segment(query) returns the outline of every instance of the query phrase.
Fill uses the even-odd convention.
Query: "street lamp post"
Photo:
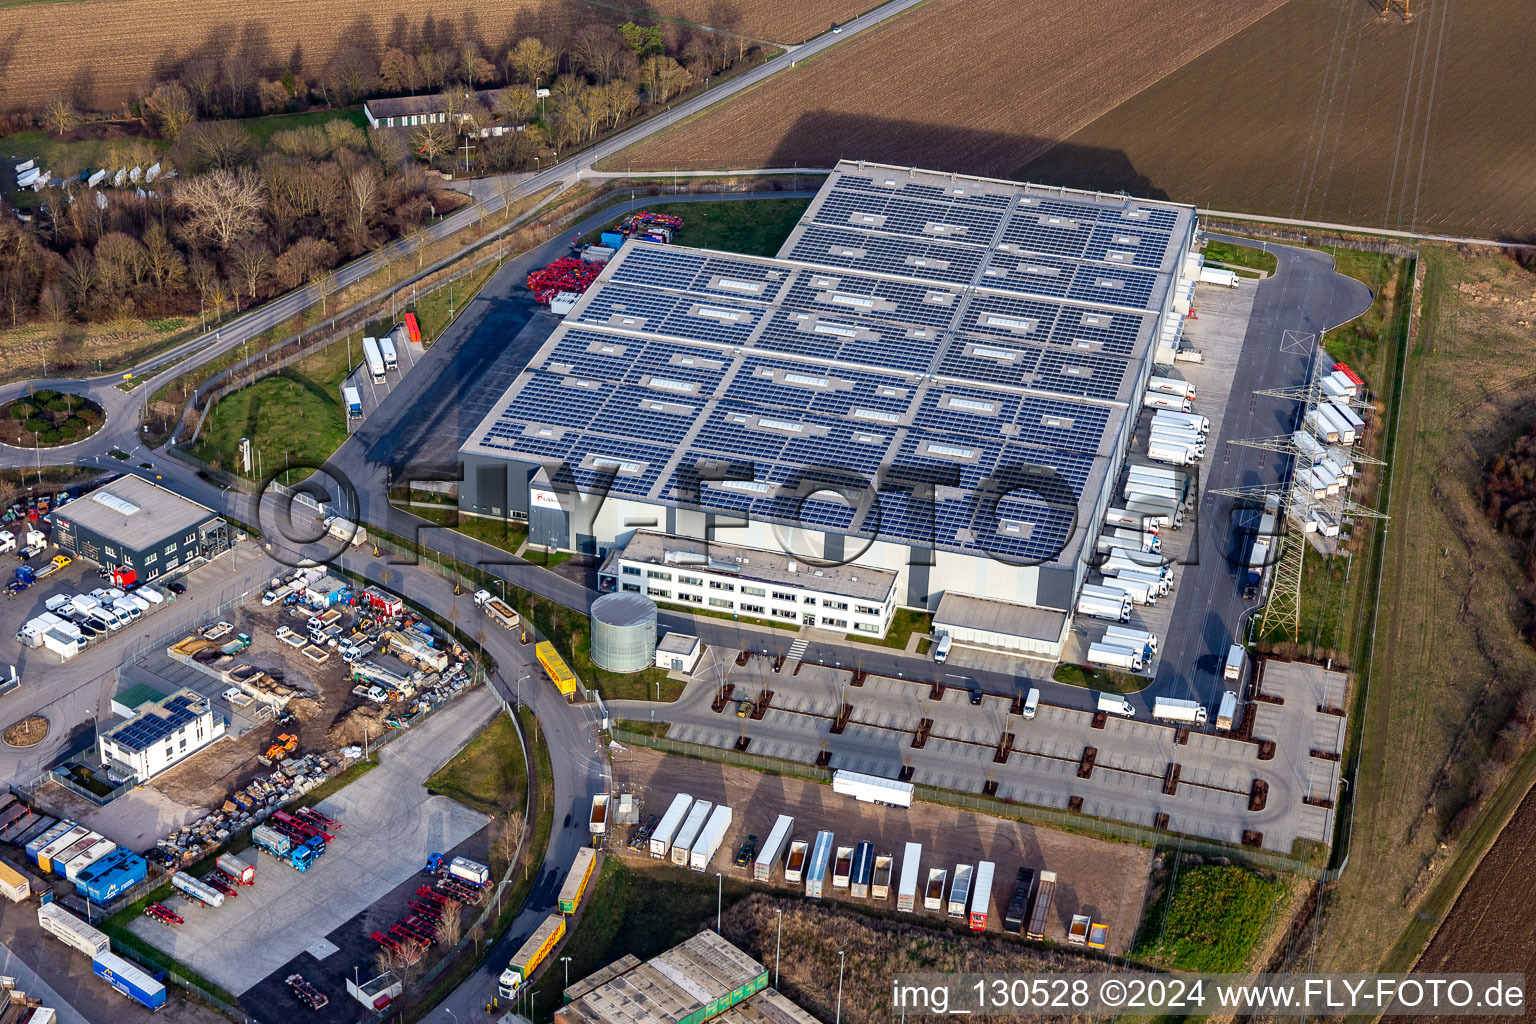
[[[843,950],[839,950],[839,978],[835,1020],[834,1024],[840,1024],[840,1011],[845,959],[845,955]]]
[[[569,989],[569,963],[572,957],[568,956],[562,956],[561,959],[564,966],[564,975],[565,987]]]
[[[775,953],[774,986],[777,990],[779,982],[779,974],[780,954],[782,934],[782,909],[776,909],[775,912],[777,916],[777,927]]]
[[[723,903],[723,876],[721,872],[716,872],[717,878],[717,923],[716,932],[719,933],[721,929],[721,922]]]

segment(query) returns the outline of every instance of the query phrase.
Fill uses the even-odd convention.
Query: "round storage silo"
[[[615,672],[638,672],[654,664],[657,636],[657,609],[653,601],[644,595],[631,592],[618,592],[604,595],[594,601],[591,611],[591,659],[598,667]]]

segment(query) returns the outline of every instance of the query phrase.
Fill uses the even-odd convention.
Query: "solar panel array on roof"
[[[616,494],[949,549],[1044,561],[1058,555],[1071,534],[1075,504],[1107,474],[1111,435],[1124,420],[1193,216],[1191,208],[894,169],[863,174],[847,163],[833,174],[775,260],[644,243],[627,243],[464,446],[464,452],[565,465],[550,475],[586,490],[607,475]]]
[[[206,708],[206,700],[193,694],[180,693],[109,731],[106,735],[121,747],[137,752],[145,750],[199,718]]]

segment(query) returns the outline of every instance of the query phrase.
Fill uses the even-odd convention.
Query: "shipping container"
[[[110,951],[108,936],[70,913],[57,903],[49,902],[38,906],[38,919],[40,927],[66,944],[91,958]]]
[[[948,917],[965,918],[969,907],[969,900],[975,869],[973,865],[958,863],[951,886],[947,907]]]
[[[915,842],[906,842],[904,851],[897,900],[897,910],[903,912],[912,912],[915,906],[922,846]]]
[[[575,675],[569,668],[556,650],[553,644],[548,641],[540,641],[535,648],[536,657],[550,679],[554,683],[561,694],[571,701],[577,691]]]
[[[766,881],[771,880],[774,869],[789,839],[789,835],[793,828],[794,820],[792,816],[780,814],[766,841],[756,857],[753,868],[755,880]]]
[[[96,976],[106,981],[116,989],[150,1010],[158,1009],[166,1003],[166,992],[163,984],[155,979],[141,968],[110,952],[104,952],[93,958],[93,971]]]
[[[6,863],[0,862],[0,893],[13,902],[20,902],[28,898],[31,894],[30,880]]]
[[[596,861],[596,852],[593,848],[585,846],[579,849],[560,891],[558,898],[558,904],[562,913],[570,914],[576,912],[592,875]]]
[[[83,853],[75,857],[65,865],[64,876],[66,880],[72,883],[76,881],[80,872],[116,849],[116,844],[108,840],[100,839]]]
[[[1040,871],[1039,881],[1025,934],[1027,938],[1034,940],[1043,940],[1048,922],[1056,884],[1056,874],[1051,871]]]
[[[821,898],[833,853],[834,834],[829,831],[819,831],[811,851],[805,871],[805,888],[806,896],[812,898]]]
[[[695,840],[690,844],[688,866],[695,871],[705,871],[723,842],[732,822],[732,809],[725,805],[716,805]]]
[[[992,862],[983,860],[978,863],[973,883],[969,911],[969,926],[971,930],[984,931],[987,926],[992,890],[994,867]]]
[[[693,843],[703,829],[713,808],[710,802],[701,800],[694,803],[677,834],[671,849],[671,862],[680,866],[687,866]]]
[[[447,869],[449,874],[474,886],[482,887],[490,883],[490,869],[485,865],[461,856],[455,856],[450,862]]]
[[[53,873],[52,860],[54,856],[63,852],[89,834],[90,829],[71,823],[71,827],[38,851],[35,859],[38,867],[45,874]]]
[[[687,793],[680,793],[675,797],[651,836],[649,842],[650,856],[655,859],[667,858],[673,840],[688,814],[693,799]]]

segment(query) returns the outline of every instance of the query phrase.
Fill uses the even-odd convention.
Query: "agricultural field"
[[[1006,170],[1029,179],[1111,189],[1147,190],[1213,208],[1343,223],[1504,238],[1527,238],[1536,227],[1536,113],[1520,83],[1529,77],[1529,40],[1536,32],[1536,5],[1430,3],[1411,24],[1379,20],[1367,0],[1292,0],[1067,138],[1063,145],[1032,162],[1021,161]]]
[[[758,86],[742,96],[653,137],[607,162],[610,167],[658,170],[673,168],[831,166],[840,156],[1003,176],[1278,6],[1281,0],[1234,4],[1203,0],[1174,5],[1154,0],[1091,0],[1073,5],[1031,0],[934,0]]]
[[[1348,848],[1350,868],[1323,895],[1317,934],[1304,962],[1309,970],[1408,969],[1536,771],[1529,747],[1500,739],[1520,694],[1536,676],[1536,651],[1522,633],[1523,611],[1512,596],[1528,588],[1519,553],[1483,514],[1476,491],[1490,462],[1536,421],[1536,276],[1500,254],[1427,246],[1422,253],[1421,316],[1403,381],[1395,445],[1383,454],[1392,463],[1391,508],[1372,663],[1356,666],[1360,683],[1368,683],[1351,828],[1339,838]],[[1489,794],[1468,813],[1469,797],[1481,790]]]
[[[313,79],[342,46],[356,43],[375,53],[395,44],[415,49],[429,39],[438,50],[451,50],[465,37],[479,39],[498,57],[517,37],[573,31],[593,22],[616,23],[634,17],[627,5],[589,3],[578,0],[514,0],[489,6],[470,0],[439,0],[424,21],[422,5],[395,0],[376,3],[276,0],[258,7],[233,0],[216,0],[200,5],[190,25],[185,0],[82,0],[78,2],[0,6],[0,72],[10,102],[39,108],[55,95],[71,96],[82,105],[105,110],[123,104],[194,57],[239,58],[263,75],[272,76],[294,61],[296,75]],[[776,42],[799,42],[868,7],[866,0],[662,0],[647,6],[657,19],[709,25]]]
[[[1152,904],[1132,954],[1157,966],[1185,971],[1234,972],[1245,969],[1260,937],[1278,918],[1283,921],[1287,911],[1284,884],[1237,866],[1200,865],[1181,868]]]

